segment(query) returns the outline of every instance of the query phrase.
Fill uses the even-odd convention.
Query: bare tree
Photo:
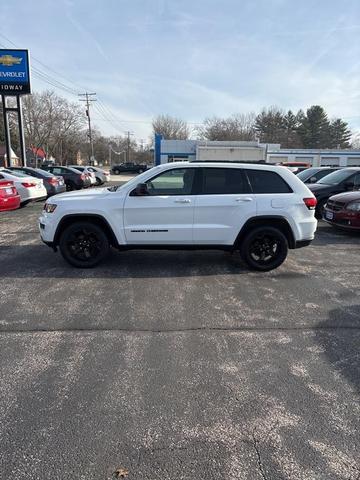
[[[248,113],[244,114],[235,114],[227,118],[214,117],[205,119],[203,125],[197,128],[198,135],[202,139],[224,141],[251,141],[255,140],[255,131],[254,127],[255,117],[255,113]]]
[[[190,130],[186,122],[182,120],[172,116],[168,115],[159,115],[153,119],[152,124],[154,134],[161,134],[164,139],[188,139],[190,135]]]
[[[24,97],[24,120],[25,134],[27,145],[35,147],[35,151],[40,148],[44,148],[47,153],[57,156],[60,163],[67,160],[69,154],[73,155],[74,149],[74,143],[80,145],[83,139],[83,131],[85,123],[85,119],[79,105],[72,103],[50,91],[46,91]],[[73,157],[69,160],[74,161]]]

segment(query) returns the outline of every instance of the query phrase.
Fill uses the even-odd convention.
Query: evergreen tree
[[[302,145],[302,143],[298,133],[298,129],[300,124],[299,116],[294,114],[290,109],[283,118],[284,129],[283,134],[281,138],[281,143],[282,147],[287,148],[300,148]]]
[[[329,148],[331,144],[330,124],[326,112],[321,106],[316,105],[309,108],[300,123],[298,130],[302,143],[305,148]]]
[[[331,144],[328,146],[331,148],[350,148],[351,144],[350,140],[352,135],[347,123],[340,119],[334,119],[330,125],[330,134]]]
[[[273,106],[268,109],[263,109],[260,114],[257,115],[255,122],[255,130],[258,134],[260,141],[264,143],[281,143],[281,139],[283,136],[285,128],[284,119],[284,112],[277,107]]]

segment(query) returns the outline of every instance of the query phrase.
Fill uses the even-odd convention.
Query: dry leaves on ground
[[[124,478],[128,476],[129,472],[126,468],[119,468],[114,472],[116,477],[119,478]]]

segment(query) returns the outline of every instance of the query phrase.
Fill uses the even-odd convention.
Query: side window
[[[184,169],[176,169],[167,171],[148,181],[146,183],[149,195],[188,195],[192,193],[195,172],[195,168],[188,168]]]
[[[324,177],[332,172],[332,170],[321,170],[314,175],[312,176],[316,177],[316,179],[317,181]]]
[[[354,178],[354,189],[358,190],[359,188],[360,190],[360,173],[357,173]]]
[[[272,171],[260,170],[254,170],[246,169],[246,173],[253,191],[253,193],[257,194],[282,193],[291,193],[292,190],[282,177],[277,173]]]
[[[201,192],[203,195],[212,194],[235,194],[248,193],[249,190],[243,173],[241,169],[236,168],[202,168],[202,188]]]
[[[53,168],[49,171],[52,171],[50,172],[56,175],[61,175],[63,173],[63,169],[62,169],[58,167],[55,167]]]

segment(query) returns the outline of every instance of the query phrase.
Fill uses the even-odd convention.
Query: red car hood
[[[329,198],[332,200],[341,202],[346,203],[354,201],[360,201],[360,191],[353,191],[349,192],[346,192],[335,195]]]

